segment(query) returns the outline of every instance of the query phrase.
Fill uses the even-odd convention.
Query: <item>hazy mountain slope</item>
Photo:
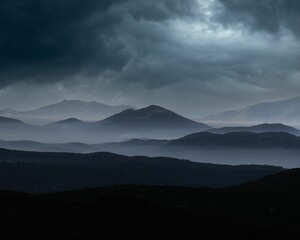
[[[193,132],[206,130],[212,128],[209,126],[201,123],[195,122],[177,114],[167,109],[157,106],[152,105],[145,108],[137,110],[129,109],[96,123],[98,127],[107,129],[111,129],[122,132],[129,135],[132,138],[173,138],[182,136]]]
[[[119,106],[111,106],[97,102],[88,102],[77,100],[64,100],[64,101],[42,107],[34,110],[22,112],[10,111],[4,112],[3,110],[2,115],[14,117],[31,122],[48,122],[60,120],[70,118],[77,118],[85,120],[94,120],[94,121],[106,118],[107,117],[133,107],[123,105]]]
[[[129,157],[108,153],[79,154],[63,153],[45,153],[14,151],[1,149],[0,172],[0,189],[35,192],[48,192],[100,186],[107,186],[125,184],[145,184],[150,185],[189,186],[196,187],[203,186],[218,187],[234,185],[260,178],[264,176],[280,172],[283,168],[263,166],[239,166],[217,165],[198,163],[171,158],[150,158],[141,156],[135,157]]]
[[[220,147],[243,148],[295,148],[300,149],[300,139],[294,135],[288,133],[278,132],[255,133],[247,132],[237,132],[222,134],[215,134],[208,132],[202,132],[189,135],[179,139],[169,141],[167,145],[170,146],[174,146],[178,145],[194,147]]]
[[[286,125],[280,124],[270,124],[264,123],[266,124],[261,124],[248,127],[226,127],[215,129],[207,130],[207,132],[215,133],[217,134],[221,134],[233,132],[252,132],[256,133],[275,132],[284,132],[289,133],[295,135],[300,135],[300,130],[297,129]]]
[[[234,165],[241,164],[262,164],[282,166],[288,168],[300,167],[299,155],[300,153],[300,139],[293,135],[286,133],[260,133],[240,132],[224,134],[215,134],[204,132],[200,132],[183,137],[175,140],[163,141],[137,140],[118,143],[110,143],[97,145],[97,149],[103,151],[108,151],[120,154],[131,155],[163,156],[189,159],[198,162],[207,162],[221,164],[230,164]]]
[[[300,198],[299,189],[300,173],[299,169],[290,170],[244,185],[223,189],[196,189],[173,187],[165,187],[127,186],[91,189],[45,195],[36,195],[8,192],[0,192],[0,221],[1,226],[0,235],[6,239],[20,239],[24,238],[39,239],[46,234],[48,239],[96,239],[100,238],[111,239],[202,239],[217,240],[221,239],[270,240],[278,239],[282,240],[299,238],[300,210],[299,204]]]
[[[144,156],[157,157],[161,156],[188,159],[197,162],[208,162],[218,164],[227,164],[236,165],[243,164],[274,165],[289,168],[300,167],[299,155],[300,153],[300,139],[292,134],[278,132],[276,133],[260,133],[240,132],[224,134],[215,134],[204,132],[193,134],[174,140],[168,140],[134,139],[129,141],[98,144],[86,144],[74,142],[63,144],[50,144],[28,141],[0,141],[0,147],[10,149],[34,151],[59,152],[89,153],[94,152],[111,152],[131,156],[142,155]]]
[[[112,116],[101,121],[87,122],[89,121],[82,121],[76,118],[69,118],[48,124],[37,126],[36,125],[31,128],[25,128],[16,130],[14,129],[6,129],[0,133],[0,139],[5,140],[12,141],[27,140],[39,142],[54,143],[75,142],[90,143],[98,143],[127,140],[134,138],[144,138],[167,139],[177,138],[195,132],[211,129],[211,127],[207,125],[195,122],[189,119],[183,117],[171,111],[158,106],[151,106],[138,110],[128,109],[118,114]]]
[[[65,143],[61,144],[55,144],[43,143],[31,141],[6,141],[0,140],[0,148],[3,148],[13,150],[31,151],[46,152],[70,152],[83,153],[87,153],[96,152],[97,148],[92,145],[85,144],[76,142]]]
[[[23,122],[19,120],[11,118],[1,117],[0,115],[0,127],[11,126],[24,126],[27,125]]]
[[[202,120],[210,121],[233,122],[265,122],[272,123],[277,122],[291,124],[298,124],[300,121],[300,97],[296,97],[291,99],[273,102],[262,103],[238,110],[227,111],[222,113],[209,116]]]

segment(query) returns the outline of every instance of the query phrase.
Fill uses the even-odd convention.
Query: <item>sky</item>
[[[234,109],[265,101],[271,101],[300,96],[300,0],[132,0],[25,0],[0,0],[0,108],[30,109],[67,99],[75,99],[100,102],[113,105],[124,104],[140,107],[156,104],[175,110],[193,113],[210,112]]]

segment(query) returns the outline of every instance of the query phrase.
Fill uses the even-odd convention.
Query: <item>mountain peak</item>
[[[135,127],[144,127],[146,128],[151,126],[154,127],[167,128],[165,129],[172,128],[194,128],[199,130],[209,129],[210,127],[204,124],[199,123],[195,122],[176,113],[160,106],[156,105],[150,105],[150,106],[137,110],[129,109],[105,119],[104,122],[113,124],[118,125],[123,125]]]
[[[253,122],[257,123],[268,122],[266,123],[281,122],[279,123],[298,125],[300,118],[300,112],[298,111],[300,106],[300,97],[296,97],[288,99],[272,102],[265,102],[250,106],[241,109],[222,112],[218,114],[211,115],[202,119],[205,121],[224,122],[230,122],[249,123]]]
[[[80,123],[84,122],[76,118],[67,118],[69,119],[65,119],[58,122],[56,123]]]
[[[150,105],[144,108],[143,109],[143,110],[158,111],[171,111],[167,109],[157,105]]]

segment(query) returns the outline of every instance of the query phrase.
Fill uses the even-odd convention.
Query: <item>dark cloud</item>
[[[178,0],[164,0],[162,1],[132,1],[129,10],[130,14],[134,17],[135,20],[142,20],[140,19],[155,21],[163,21],[172,18],[176,18],[184,16],[190,18],[197,5],[197,2],[193,0],[192,1]]]
[[[119,104],[126,103],[136,105],[157,104],[195,108],[230,108],[260,101],[284,98],[290,94],[299,95],[300,91],[299,80],[300,64],[299,21],[300,3],[295,0],[118,0],[67,0],[63,1],[59,0],[1,0],[0,8],[0,107],[14,106],[14,102],[31,102],[26,106],[38,103],[54,102],[55,99],[76,98],[87,100],[95,100]]]
[[[54,75],[60,76],[67,73],[71,73],[76,69],[81,68],[87,65],[92,65],[96,64],[98,68],[108,67],[113,68],[118,68],[122,66],[127,59],[121,52],[122,48],[122,43],[106,38],[102,34],[107,31],[115,22],[111,18],[109,24],[106,19],[98,19],[98,24],[92,21],[93,16],[103,14],[111,5],[121,1],[116,0],[112,1],[107,1],[87,0],[82,3],[82,1],[66,0],[67,1],[51,0],[42,1],[36,0],[23,1],[21,0],[4,0],[0,2],[0,20],[1,24],[0,31],[0,71],[5,74],[2,80],[6,77],[6,81],[11,81],[26,77],[43,74],[48,76],[47,79]]]
[[[221,18],[223,21],[228,23],[241,22],[249,26],[255,30],[265,30],[274,33],[276,33],[280,31],[284,28],[288,29],[292,31],[299,37],[300,35],[300,20],[299,16],[300,8],[300,2],[297,0],[257,0],[253,1],[249,0],[219,0],[226,8]]]
[[[126,52],[124,44],[116,35],[116,31],[126,15],[130,15],[137,20],[146,19],[156,21],[165,20],[182,15],[188,15],[191,5],[182,0],[149,1],[125,0],[88,0],[84,1],[76,0],[48,0],[44,1],[34,0],[23,1],[19,0],[1,0],[0,5],[0,20],[1,24],[0,31],[0,72],[2,85],[10,84],[20,79],[38,79],[46,82],[52,79],[59,79],[76,74],[81,71],[88,75],[108,69],[114,71],[118,71],[129,61],[130,53]],[[109,12],[109,9],[118,6],[118,10]]]

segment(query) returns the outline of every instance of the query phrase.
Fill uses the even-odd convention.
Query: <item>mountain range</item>
[[[202,163],[198,163],[172,158],[168,158],[160,157],[152,158],[140,156],[130,157],[108,153],[93,153],[87,154],[31,152],[16,151],[0,149],[1,160],[0,161],[0,189],[33,192],[46,192],[61,191],[91,187],[131,184],[164,185],[162,186],[219,187],[230,186],[243,183],[283,171],[281,167],[261,166],[256,165],[244,166],[217,165]]]
[[[218,114],[211,115],[202,119],[203,121],[222,122],[226,125],[226,123],[276,123],[274,122],[295,125],[299,125],[300,119],[300,97],[293,98],[279,101],[262,103],[237,110],[226,111]]]
[[[276,132],[283,132],[292,134],[298,136],[300,135],[300,130],[296,128],[282,124],[277,123],[279,124],[273,123],[274,124],[267,123],[263,123],[265,124],[260,124],[252,126],[246,127],[240,126],[242,127],[227,127],[211,129],[207,130],[207,132],[215,133],[217,134],[221,134],[233,132],[250,132],[257,133]]]
[[[132,156],[140,155],[152,157],[156,157],[161,156],[188,159],[197,162],[208,162],[218,164],[230,164],[232,165],[245,164],[275,165],[287,168],[300,167],[300,162],[298,157],[300,153],[300,138],[294,135],[288,133],[280,132],[253,133],[249,132],[235,132],[223,134],[216,134],[208,132],[199,132],[182,137],[177,139],[169,140],[141,139],[133,139],[128,141],[93,144],[86,144],[77,142],[73,142],[61,144],[53,144],[30,141],[0,141],[0,147],[4,148],[28,151],[51,152],[71,152],[76,153],[109,152]]]
[[[97,145],[97,151],[106,151],[133,156],[135,155],[158,156],[174,157],[188,159],[197,162],[206,162],[218,164],[233,164],[231,165],[246,164],[274,165],[289,168],[300,167],[299,155],[300,153],[300,138],[292,134],[281,132],[258,133],[244,132],[237,132],[222,134],[215,134],[207,132],[198,132],[178,139],[161,141],[153,140],[133,140],[125,142],[115,143],[108,143]]]
[[[134,107],[123,105],[116,106],[112,106],[93,101],[92,102],[88,102],[77,100],[66,100],[53,104],[48,105],[40,108],[28,111],[15,111],[11,109],[5,109],[0,111],[1,115],[7,117],[12,118],[16,118],[27,122],[34,123],[48,123],[65,119],[70,118],[78,118],[84,120],[91,121],[95,121],[106,118],[110,116],[130,108],[135,109]]]
[[[0,121],[0,130],[1,128],[0,138],[8,140],[27,140],[45,142],[72,142],[97,143],[135,138],[163,138],[167,139],[180,137],[191,133],[211,129],[211,127],[202,123],[198,123],[183,117],[167,109],[154,105],[137,110],[128,109],[103,120],[94,122],[88,122],[73,118],[66,119],[41,126],[33,125],[29,125],[17,120],[5,118],[6,122],[18,123],[18,131],[13,127],[8,129],[7,124],[2,125]]]

